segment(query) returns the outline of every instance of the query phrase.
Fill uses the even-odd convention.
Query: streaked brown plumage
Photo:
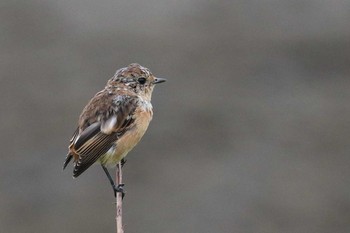
[[[151,97],[154,85],[165,81],[165,79],[156,78],[148,69],[138,64],[134,63],[126,67],[118,70],[114,76],[108,82],[104,89],[96,94],[85,107],[80,115],[77,128],[70,141],[69,150],[63,168],[73,159],[74,163],[73,177],[77,177],[96,162],[106,165],[114,165],[124,158],[127,154],[140,140],[144,134],[152,118],[153,113],[151,102]]]

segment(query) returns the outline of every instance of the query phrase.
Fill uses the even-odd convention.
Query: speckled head
[[[155,84],[161,83],[167,81],[164,79],[155,77],[148,68],[142,66],[136,63],[132,63],[126,67],[120,69],[116,71],[115,75],[108,81],[107,86],[119,87],[123,87],[133,91],[136,93],[144,93],[149,99],[152,92]]]
[[[136,63],[132,63],[126,67],[120,69],[116,71],[115,76],[116,77],[134,77],[138,76],[139,77],[143,76],[147,78],[148,77],[152,75],[152,74],[149,69],[140,65]]]

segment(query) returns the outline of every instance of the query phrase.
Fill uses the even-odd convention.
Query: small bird
[[[68,149],[68,153],[63,166],[63,170],[73,158],[74,166],[73,175],[74,179],[80,175],[93,164],[99,162],[112,185],[115,196],[117,192],[123,192],[123,183],[116,187],[106,167],[108,165],[115,165],[121,161],[123,162],[125,157],[142,138],[148,127],[153,115],[151,100],[152,93],[155,85],[167,81],[162,78],[157,78],[152,74],[148,68],[143,67],[137,63],[133,63],[126,67],[119,69],[111,79],[109,79],[104,89],[97,93],[84,108],[78,120],[78,126],[71,139]]]

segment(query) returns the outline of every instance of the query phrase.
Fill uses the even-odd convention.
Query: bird
[[[78,120],[78,125],[69,143],[67,155],[63,165],[64,170],[73,158],[73,178],[77,178],[93,164],[100,163],[112,186],[115,197],[117,192],[122,192],[124,195],[123,184],[116,186],[108,171],[107,166],[113,166],[120,162],[125,163],[124,158],[139,142],[145,133],[153,116],[153,108],[151,102],[152,93],[155,85],[165,82],[167,79],[155,77],[148,68],[142,66],[136,63],[132,63],[126,67],[117,70],[114,76],[108,80],[106,86],[93,97],[84,108],[81,113]]]

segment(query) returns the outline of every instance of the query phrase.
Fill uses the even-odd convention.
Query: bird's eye
[[[145,84],[146,83],[146,79],[147,78],[142,77],[138,78],[138,82],[141,84]]]

